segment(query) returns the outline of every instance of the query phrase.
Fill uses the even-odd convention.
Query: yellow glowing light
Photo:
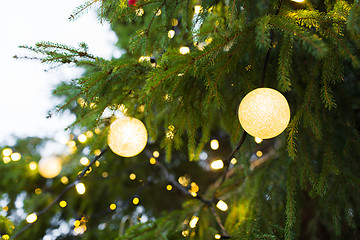
[[[108,172],[103,172],[102,175],[103,178],[107,178],[108,176]]]
[[[197,197],[197,193],[195,192],[190,191],[190,193],[193,197]]]
[[[190,234],[189,230],[183,230],[182,233],[183,236],[185,237],[189,236],[189,232]]]
[[[199,219],[199,217],[195,216],[193,216],[190,221],[189,224],[190,228],[195,228]]]
[[[3,234],[5,235],[2,235],[2,239],[5,240],[9,240],[10,238],[11,237],[7,234]]]
[[[76,183],[75,189],[76,187],[76,191],[79,192],[77,193],[81,195],[85,193],[86,189],[84,183],[78,183],[77,185]]]
[[[172,19],[171,22],[172,27],[173,26],[177,26],[178,24],[178,20],[176,19]]]
[[[100,162],[99,161],[95,161],[95,166],[98,167],[100,166]]]
[[[33,161],[29,163],[29,166],[30,170],[34,170],[33,171],[37,169],[37,163]]]
[[[67,145],[71,148],[77,147],[76,146],[76,142],[72,140],[68,142]]]
[[[180,53],[184,55],[190,53],[190,48],[186,46],[184,46],[180,48],[179,51]]]
[[[63,200],[59,202],[59,206],[63,208],[65,208],[67,206],[67,202]]]
[[[80,160],[81,165],[86,166],[90,163],[89,159],[85,157],[82,157]]]
[[[154,157],[157,158],[159,157],[160,153],[158,151],[154,151],[153,154]]]
[[[88,130],[85,135],[86,135],[87,138],[89,138],[93,137],[93,132],[89,130]]]
[[[129,177],[131,180],[135,180],[136,179],[136,175],[133,173],[132,172],[129,176]]]
[[[194,182],[192,182],[190,186],[191,186],[191,191],[194,192],[198,192],[199,190],[199,186]]]
[[[185,187],[186,186],[190,184],[190,180],[188,176],[184,175],[186,176],[182,176],[178,178],[178,181],[181,185]]]
[[[36,188],[34,191],[36,195],[37,193],[37,195],[41,194],[42,190],[40,188]]]
[[[17,152],[15,152],[11,154],[11,160],[15,161],[19,161],[21,158],[21,154]]]
[[[238,161],[234,158],[231,159],[231,164],[235,165],[237,162]]]
[[[216,203],[216,207],[222,211],[227,211],[228,210],[228,206],[223,200],[219,200],[217,204]]]
[[[135,12],[137,16],[142,16],[144,13],[144,9],[140,8],[138,10],[137,8]]]
[[[155,163],[156,165],[156,159],[153,157],[151,157],[150,160],[150,164],[154,165]]]
[[[128,117],[124,117],[118,119],[111,124],[108,137],[108,144],[112,151],[117,154],[123,157],[131,157],[139,154],[145,147],[147,143],[147,131],[143,123],[139,120],[135,118]]]
[[[6,206],[2,208],[4,211],[8,211],[9,207],[8,209],[8,206]]]
[[[201,13],[203,9],[201,5],[195,5],[194,8],[194,13],[197,14]]]
[[[66,176],[62,176],[64,177],[61,177],[60,181],[64,184],[68,184],[69,180]]]
[[[73,229],[75,230],[73,230],[76,235],[79,235],[80,233],[80,235],[84,233],[87,229],[85,225],[80,225],[82,226],[78,226]]]
[[[173,187],[171,186],[173,185],[167,185],[166,188],[168,191],[171,191]]]
[[[94,132],[96,133],[94,134],[100,134],[101,132],[100,128],[95,128]]]
[[[6,149],[3,149],[2,153],[4,157],[9,157],[12,153],[12,149],[8,148],[4,148]]]
[[[151,58],[149,57],[151,56],[141,56],[138,61],[139,62],[145,62],[145,61],[149,62]]]
[[[221,235],[219,234],[215,234],[214,238],[215,236],[215,239],[221,239]]]
[[[81,223],[80,220],[76,220],[74,223],[75,228],[76,227],[80,226]]]
[[[42,158],[38,163],[38,170],[41,176],[42,176],[45,178],[53,178],[57,176],[61,171],[62,167],[62,164],[60,159],[55,157],[49,157],[45,158]]]
[[[36,213],[32,213],[30,214],[26,217],[26,221],[29,223],[34,223],[37,219],[37,214]]]
[[[212,141],[211,139],[210,145],[211,149],[216,150],[219,148],[219,144],[218,140],[214,139]]]
[[[88,137],[84,134],[80,134],[78,137],[79,142],[83,143],[86,142],[87,138]]]
[[[173,38],[175,35],[175,31],[173,30],[169,30],[168,33],[168,38]]]
[[[161,9],[158,9],[155,13],[156,16],[160,16],[162,12]]]
[[[263,154],[263,152],[261,151],[257,151],[256,154],[257,157],[261,157]]]
[[[212,169],[217,170],[221,169],[225,166],[224,165],[223,161],[219,159],[220,160],[216,160],[211,163],[210,166]]]
[[[264,140],[258,137],[255,137],[254,140],[257,144],[259,144]]]
[[[94,152],[95,157],[96,156],[99,156],[101,154],[101,150],[100,149],[96,149]]]
[[[7,156],[5,157],[3,157],[3,162],[6,164],[10,162],[11,160],[11,158]]]
[[[115,205],[117,204],[112,203],[110,206],[111,211],[112,210],[115,210],[117,206]]]
[[[305,2],[305,0],[291,0],[294,2],[300,3]]]
[[[290,117],[290,109],[286,98],[279,92],[273,89],[267,88],[259,88],[252,91],[245,96],[239,105],[238,114],[241,126],[249,134],[254,137],[258,137],[263,139],[267,139],[275,137],[283,132],[289,123]]]
[[[136,205],[139,203],[139,198],[134,198],[133,200],[133,204]]]

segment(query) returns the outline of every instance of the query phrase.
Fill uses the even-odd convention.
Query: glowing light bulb
[[[194,8],[194,13],[197,14],[201,13],[203,8],[202,7],[201,5],[195,5]]]
[[[195,216],[193,216],[190,221],[189,224],[190,228],[195,228],[199,219],[199,217]]]
[[[228,206],[223,200],[219,200],[217,204],[216,203],[216,207],[222,211],[227,211],[228,210]]]
[[[300,3],[305,2],[305,0],[291,0],[294,2]]]
[[[173,30],[169,30],[168,33],[168,38],[173,38],[175,35],[175,31]]]
[[[3,157],[3,162],[6,164],[10,162],[11,162],[11,158],[7,156],[5,157]]]
[[[287,126],[290,120],[290,109],[286,98],[279,92],[273,89],[267,88],[259,88],[252,91],[245,96],[241,102],[238,111],[240,123],[244,130],[250,135],[264,139],[274,138],[283,132]]]
[[[84,157],[83,156],[80,160],[80,164],[84,166],[87,166],[90,162],[88,158]]]
[[[168,191],[171,191],[173,187],[171,186],[173,185],[167,185],[166,188]]]
[[[184,55],[190,53],[190,51],[189,47],[185,46],[184,46],[180,48],[179,51],[180,53]]]
[[[258,137],[255,137],[254,140],[257,144],[259,144],[264,140]]]
[[[112,210],[115,210],[117,206],[115,205],[117,204],[112,203],[110,206],[111,211]]]
[[[59,202],[59,206],[63,208],[65,208],[67,206],[67,202],[63,200]]]
[[[66,184],[70,181],[69,180],[66,176],[62,176],[64,177],[61,177],[60,181],[64,184]]]
[[[37,219],[37,214],[36,213],[32,213],[30,214],[26,217],[26,221],[29,223],[34,223]]]
[[[128,117],[124,117],[116,120],[110,125],[110,129],[108,137],[108,144],[112,151],[117,154],[123,157],[131,157],[139,154],[145,147],[147,143],[147,132],[145,127],[143,123],[139,120],[135,118]]]
[[[133,204],[136,205],[139,203],[139,198],[134,198],[133,200]]]
[[[149,161],[151,162],[149,163],[153,165],[156,164],[156,159],[153,157],[151,157]]]
[[[221,239],[221,235],[219,234],[215,234],[214,238],[217,239]]]
[[[224,166],[224,164],[222,160],[217,160],[213,161],[210,165],[211,168],[215,170],[218,170],[223,168]]]
[[[131,180],[135,180],[136,179],[136,175],[133,173],[132,172],[129,176],[129,177]]]
[[[34,171],[35,170],[37,169],[37,163],[33,161],[29,163],[29,166],[30,170]]]
[[[257,151],[256,154],[257,157],[262,157],[263,153],[262,151]]]
[[[60,159],[55,157],[49,157],[45,158],[42,158],[38,163],[38,170],[41,176],[42,176],[45,178],[53,178],[57,176],[61,171],[62,167],[62,164]]]
[[[234,158],[231,159],[231,164],[235,165],[237,162],[238,161]]]
[[[11,154],[11,160],[15,161],[19,161],[21,158],[21,154],[17,152],[15,152]]]
[[[77,183],[75,187],[77,192],[79,193],[77,194],[83,195],[85,193],[86,189],[84,183]]]
[[[216,150],[219,148],[219,144],[218,140],[214,139],[212,141],[211,139],[210,145],[211,149]]]
[[[12,149],[8,148],[4,148],[6,149],[3,149],[2,153],[4,157],[9,157],[12,153]]]

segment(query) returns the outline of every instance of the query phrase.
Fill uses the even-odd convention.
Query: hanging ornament
[[[252,91],[245,96],[241,102],[238,111],[239,120],[241,125],[246,132],[254,137],[257,137],[263,139],[267,139],[275,137],[283,132],[287,126],[290,120],[290,109],[286,98],[279,92],[273,89],[267,88],[259,88]]]
[[[42,176],[45,178],[53,178],[57,176],[61,171],[62,167],[62,164],[60,159],[56,157],[49,157],[45,158],[42,158],[38,163],[38,170],[41,176]]]
[[[137,0],[128,0],[128,4],[131,5],[136,5]]]
[[[136,155],[140,153],[145,147],[147,143],[147,131],[143,123],[139,120],[135,118],[127,117],[123,117],[114,121],[110,126],[108,138],[108,144],[111,150],[116,154],[123,157],[131,157]]]

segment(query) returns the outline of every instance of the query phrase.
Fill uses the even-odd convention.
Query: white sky
[[[110,31],[108,24],[98,22],[95,11],[91,11],[74,21],[69,21],[68,18],[75,8],[85,2],[85,0],[22,0],[12,1],[1,1],[0,10],[0,124],[0,144],[11,144],[14,136],[38,136],[42,137],[59,135],[66,126],[74,119],[70,116],[59,116],[46,120],[47,113],[56,105],[56,101],[51,97],[51,91],[55,85],[61,81],[68,81],[80,74],[81,70],[74,68],[61,68],[47,72],[43,71],[49,69],[50,65],[44,65],[38,62],[26,60],[14,60],[13,55],[24,55],[24,51],[19,49],[18,45],[33,45],[39,41],[49,41],[62,43],[74,46],[81,42],[86,42],[89,46],[89,52],[108,59],[114,54],[118,55],[119,53],[114,46],[117,40],[116,35]]]

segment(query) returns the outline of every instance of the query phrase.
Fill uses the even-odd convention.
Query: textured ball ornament
[[[147,131],[143,123],[139,120],[135,118],[127,117],[123,117],[114,121],[110,126],[108,137],[108,144],[111,150],[116,154],[123,157],[131,157],[139,154],[145,147],[147,143]]]
[[[39,174],[45,178],[53,178],[57,176],[58,176],[61,171],[62,167],[62,163],[60,159],[56,157],[45,157],[47,158],[42,158],[38,163],[38,168]]]
[[[128,0],[128,4],[131,5],[135,5],[137,1],[138,0]]]
[[[286,98],[279,92],[273,89],[267,88],[259,88],[252,91],[245,96],[241,102],[238,111],[239,120],[241,125],[246,132],[252,136],[263,139],[267,139],[275,137],[282,133],[286,128],[290,120],[290,109]]]

